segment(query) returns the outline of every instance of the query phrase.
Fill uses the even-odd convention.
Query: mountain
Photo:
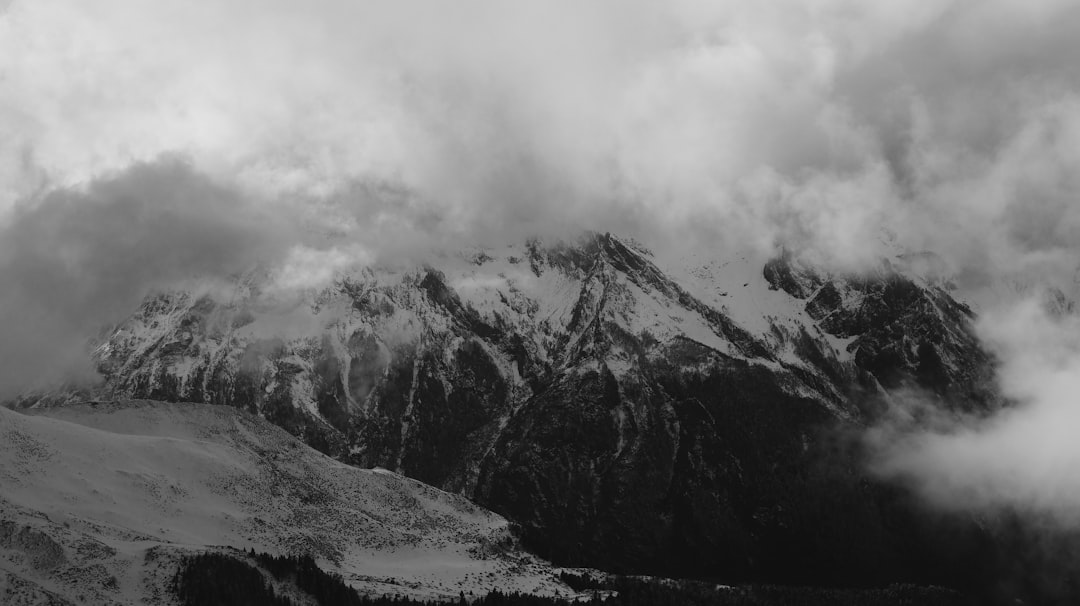
[[[608,234],[588,234],[575,241],[542,241],[442,255],[417,266],[369,266],[341,272],[331,286],[296,297],[275,289],[273,272],[253,271],[229,287],[157,294],[101,341],[95,352],[107,397],[203,402],[237,407],[271,421],[337,460],[361,467],[381,467],[470,498],[516,522],[526,546],[558,563],[622,571],[747,581],[851,585],[952,580],[955,567],[979,567],[979,524],[949,525],[925,515],[898,490],[866,476],[859,455],[858,432],[898,396],[915,393],[938,406],[978,411],[999,405],[990,382],[993,361],[971,331],[972,310],[955,299],[929,255],[897,255],[857,274],[825,272],[787,252],[771,259],[745,255],[660,258],[633,241]]]
[[[449,599],[464,592],[512,588],[539,594],[568,593],[547,564],[520,551],[505,519],[465,500],[385,470],[362,470],[325,457],[266,421],[232,408],[191,403],[175,404],[136,401],[96,403],[37,409],[30,415],[0,408],[0,603],[108,604],[170,603],[168,591],[180,557],[229,547],[277,553],[307,553],[365,593]]]

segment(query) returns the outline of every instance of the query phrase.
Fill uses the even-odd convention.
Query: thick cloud
[[[878,250],[882,223],[907,242],[1007,265],[1042,234],[1013,228],[1010,208],[1058,204],[1074,187],[1039,172],[1072,165],[1073,135],[1060,130],[1076,121],[1078,10],[1067,2],[972,1],[886,2],[815,0],[773,2],[632,1],[506,3],[489,0],[458,2],[230,1],[216,3],[40,0],[14,3],[0,20],[0,109],[7,204],[42,183],[76,184],[162,153],[187,153],[196,169],[264,194],[335,200],[335,209],[362,231],[373,224],[467,239],[580,225],[623,231],[681,233],[696,229],[742,245],[770,248],[779,239],[820,249],[832,260],[856,263]],[[409,192],[388,203],[355,196],[358,185]]]
[[[74,368],[79,340],[151,287],[198,273],[227,274],[260,257],[281,258],[281,287],[305,287],[351,259],[404,254],[420,243],[490,240],[583,227],[629,233],[653,246],[726,246],[770,250],[779,244],[811,250],[828,263],[858,268],[888,244],[937,251],[956,272],[967,293],[987,293],[1003,282],[1072,288],[1080,240],[1080,62],[1080,7],[1070,0],[782,0],[771,2],[696,0],[499,1],[191,0],[14,0],[0,15],[0,240],[5,384],[48,366]],[[952,441],[938,434],[909,439],[936,456],[923,460],[895,451],[891,469],[904,474],[950,461],[961,444],[1023,444],[1011,428],[1071,423],[1067,390],[1012,393],[1027,404],[1013,413],[961,433],[976,441]],[[1041,350],[1018,330],[1003,336],[985,329],[1004,360],[1005,375]],[[1012,484],[993,482],[1015,471],[985,466],[987,492]],[[278,228],[266,218],[284,214],[305,233]],[[187,164],[158,163],[162,154],[181,154]],[[951,478],[984,476],[958,465]],[[1045,459],[1017,458],[1034,466],[1053,460],[1051,449]],[[1020,314],[1037,331],[1042,320]]]
[[[42,382],[92,378],[87,346],[98,330],[126,317],[152,288],[167,288],[196,278],[203,287],[215,278],[224,279],[263,263],[275,263],[296,240],[282,215],[240,199],[235,192],[194,173],[180,161],[164,160],[157,163],[136,165],[115,176],[93,181],[83,191],[55,190],[31,207],[16,210],[0,230],[0,356],[0,396],[10,396],[24,389],[39,387]]]
[[[1016,401],[1016,405],[984,419],[942,418],[916,396],[897,408],[896,422],[878,427],[872,435],[876,456],[874,470],[909,484],[933,503],[952,510],[1019,511],[1043,520],[1074,527],[1080,526],[1080,443],[1075,436],[1080,419],[1077,395],[1080,391],[1080,318],[1075,316],[1053,317],[1038,302],[1030,301],[1006,312],[988,314],[980,320],[980,332],[1002,360],[999,379],[1003,394]],[[923,417],[918,425],[911,424],[913,415]],[[926,429],[928,415],[933,420],[931,429]]]

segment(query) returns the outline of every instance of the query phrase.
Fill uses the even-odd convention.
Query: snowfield
[[[362,592],[436,598],[507,588],[542,594],[569,593],[546,563],[519,550],[505,519],[462,498],[384,470],[359,470],[326,457],[270,423],[227,406],[131,401],[82,404],[32,410],[25,414],[0,407],[0,604],[74,603],[107,604],[167,603],[172,599],[165,591],[182,553],[224,547],[279,553],[312,553],[326,570],[337,572]]]

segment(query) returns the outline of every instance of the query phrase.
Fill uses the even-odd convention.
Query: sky
[[[1080,233],[1080,5],[1071,0],[773,0],[418,1],[274,0],[10,0],[0,4],[0,354],[0,391],[13,391],[63,375],[91,373],[79,345],[132,308],[147,292],[199,276],[226,279],[256,262],[283,265],[282,275],[304,283],[304,268],[400,255],[433,242],[452,246],[568,232],[583,227],[632,235],[655,247],[723,246],[769,253],[781,246],[803,251],[829,266],[857,271],[891,247],[935,251],[972,291],[997,284],[1051,285],[1075,295]],[[976,330],[1002,360],[1001,387],[1021,404],[1015,412],[980,424],[883,440],[879,472],[905,479],[931,499],[976,508],[1011,504],[1007,495],[1039,494],[1022,500],[1038,510],[1060,511],[1080,499],[1080,479],[1069,472],[1080,453],[1063,435],[1032,450],[1032,437],[1074,421],[1079,326],[1015,295],[987,306]],[[997,467],[980,463],[989,452],[1007,452],[1016,463]],[[1040,482],[1019,479],[1029,467],[1045,472]]]

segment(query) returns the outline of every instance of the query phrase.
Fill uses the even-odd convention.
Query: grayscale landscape
[[[884,0],[459,2],[0,0],[0,604],[532,605],[1073,604],[1080,598],[1080,251],[1080,7],[1065,1]]]

